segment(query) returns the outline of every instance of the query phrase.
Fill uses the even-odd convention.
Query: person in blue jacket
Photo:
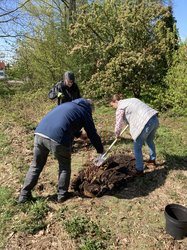
[[[19,196],[18,203],[24,203],[28,201],[33,199],[31,192],[37,183],[39,176],[43,169],[46,163],[48,156],[49,152],[52,152],[58,161],[59,167],[57,201],[62,202],[69,198],[68,187],[69,187],[71,171],[71,149],[74,136],[84,139],[84,136],[80,130],[83,128],[86,132],[88,137],[95,148],[98,154],[102,154],[104,150],[100,137],[97,133],[92,116],[93,105],[92,101],[83,98],[79,98],[70,102],[65,103],[62,105],[57,106],[46,115],[44,117],[36,128],[35,132],[34,145],[34,151],[33,160],[31,165],[28,171],[22,188]]]

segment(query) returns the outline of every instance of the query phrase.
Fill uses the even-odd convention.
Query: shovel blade
[[[107,157],[103,157],[101,158],[96,162],[95,163],[96,166],[99,167],[106,161]]]

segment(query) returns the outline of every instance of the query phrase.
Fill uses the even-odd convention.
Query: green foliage
[[[79,248],[81,250],[95,250],[106,249],[105,247],[107,239],[108,240],[110,240],[111,235],[109,229],[108,231],[104,231],[101,229],[99,227],[96,223],[85,217],[76,216],[70,220],[66,220],[64,223],[64,226],[66,230],[71,236],[71,237],[80,241],[81,241]]]
[[[65,70],[73,70],[75,74],[84,96],[101,98],[110,96],[114,93],[118,92],[125,93],[126,96],[133,95],[138,98],[142,93],[150,96],[156,99],[152,89],[156,90],[155,86],[165,86],[162,80],[165,75],[170,64],[173,52],[177,47],[177,34],[171,7],[168,7],[160,1],[148,1],[144,0],[136,1],[113,1],[109,0],[105,1],[76,1],[77,5],[76,10],[71,0],[68,12],[63,1],[57,2],[54,8],[54,3],[48,0],[44,1],[38,0],[29,2],[25,11],[26,15],[29,16],[27,25],[30,30],[26,37],[18,42],[17,59],[12,68],[12,76],[27,80],[30,84],[30,88],[39,88],[45,85],[50,86],[61,78]]]
[[[102,4],[97,1],[86,7],[83,11],[84,15],[80,15],[72,29],[72,35],[74,39],[74,46],[71,52],[75,57],[81,66],[81,70],[79,70],[83,80],[82,87],[86,95],[94,95],[98,97],[107,96],[117,92],[133,93],[134,96],[139,97],[143,88],[149,89],[154,84],[159,85],[168,68],[171,63],[171,57],[174,49],[176,49],[176,32],[171,9],[153,1],[148,3],[142,0],[132,3],[132,1],[106,1]]]
[[[13,67],[14,72],[17,69],[22,75],[22,79],[26,79],[36,88],[38,86],[43,86],[47,84],[51,85],[61,78],[65,70],[70,69],[71,65],[68,64],[67,47],[70,40],[68,28],[65,23],[64,16],[66,15],[63,3],[58,3],[56,7],[52,6],[51,1],[34,1],[36,3],[30,2],[25,10],[25,14],[30,17],[27,24],[30,30],[30,34],[28,34],[24,39],[20,40],[18,44],[17,55],[17,59]],[[33,27],[33,23],[35,24]]]
[[[163,97],[162,102],[165,107],[165,109],[169,109],[168,108],[172,110],[173,115],[177,116],[182,115],[187,115],[187,69],[186,65],[187,57],[187,44],[186,43],[182,44],[181,43],[179,50],[175,53],[173,62],[172,66],[169,70],[168,72],[165,80],[167,85],[167,90],[164,96]]]
[[[157,155],[161,155],[166,159],[168,160],[168,165],[169,163],[173,166],[179,166],[183,165],[185,160],[185,156],[187,153],[187,148],[186,146],[187,142],[183,134],[185,130],[185,121],[184,119],[178,120],[180,119],[177,120],[174,118],[170,120],[171,127],[167,126],[167,127],[162,125],[158,130],[157,136],[156,139]],[[180,130],[178,127],[180,123]]]
[[[66,221],[64,224],[66,231],[70,234],[72,238],[76,238],[80,236],[81,235],[85,234],[86,230],[86,226],[89,222],[90,221],[86,218],[82,217],[76,217],[74,218],[70,221]]]

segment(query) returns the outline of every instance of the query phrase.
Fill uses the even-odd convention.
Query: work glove
[[[60,92],[58,92],[57,97],[60,98],[61,98],[63,94]]]

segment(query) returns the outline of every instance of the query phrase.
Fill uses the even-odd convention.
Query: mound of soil
[[[92,197],[99,197],[103,195],[112,191],[118,190],[121,188],[126,186],[127,182],[131,177],[130,174],[135,168],[135,160],[133,156],[128,154],[120,154],[113,156],[109,157],[101,166],[96,166],[92,163],[93,164],[85,164],[83,169],[79,171],[78,175],[72,180],[71,187],[76,193],[81,196]]]

